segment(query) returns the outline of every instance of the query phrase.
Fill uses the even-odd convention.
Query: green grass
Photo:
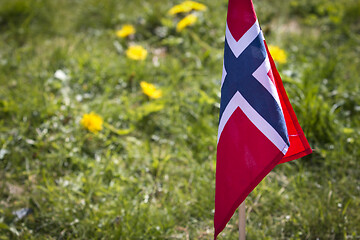
[[[55,1],[33,0],[3,0],[0,4],[0,239],[211,239],[213,234],[216,141],[219,109],[221,75],[227,1],[207,1],[208,10],[200,14],[197,23],[179,34],[174,30],[178,19],[165,14],[177,1],[59,0]],[[255,0],[254,4],[268,43],[279,46],[287,52],[288,62],[278,67],[297,116],[314,151],[312,155],[296,161],[277,166],[247,198],[247,239],[360,239],[360,73],[360,3],[356,0],[309,0],[275,1]],[[110,127],[106,127],[96,135],[80,126],[81,115],[92,111],[98,113]],[[131,41],[148,49],[148,58],[141,63],[126,58],[125,52]],[[162,99],[150,100],[141,92],[140,81],[146,81],[154,84],[163,91]],[[122,24],[132,23],[137,31],[133,39],[118,39],[115,34]],[[237,216],[235,215],[218,239],[237,239]],[[19,220],[13,212],[25,208],[31,209],[31,213]],[[69,78],[62,81],[53,76],[58,69],[64,71]]]

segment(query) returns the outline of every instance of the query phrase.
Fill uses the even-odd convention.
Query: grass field
[[[0,0],[0,239],[211,239],[213,235],[216,142],[220,95],[220,86],[227,5],[227,0],[201,2],[207,6],[206,11],[195,11],[196,22],[180,31],[176,30],[177,23],[187,14],[169,15],[168,10],[181,1],[149,0],[145,1],[105,0]],[[247,198],[247,239],[360,239],[360,2],[356,0],[253,0],[258,17],[268,43],[279,47],[286,52],[286,61],[277,65],[300,123],[314,151],[312,155],[299,160],[277,166]],[[102,129],[90,131],[85,126],[83,115],[95,112],[103,120]],[[147,52],[145,60],[131,60],[126,53],[131,45],[141,45]],[[237,239],[237,219],[235,215],[218,239]],[[132,24],[137,32],[122,39],[116,32],[125,24]],[[144,91],[140,82],[154,83],[155,89],[151,86]]]

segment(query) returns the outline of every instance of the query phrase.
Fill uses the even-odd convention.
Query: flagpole
[[[240,204],[239,209],[239,240],[245,240],[246,238],[246,222],[245,205],[245,200]]]

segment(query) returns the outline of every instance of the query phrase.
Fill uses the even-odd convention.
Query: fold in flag
[[[310,147],[298,122],[283,86],[282,81],[267,47],[252,4],[252,0],[229,0],[225,39],[223,70],[221,82],[221,98],[217,148],[216,184],[214,225],[215,229],[215,239],[224,228],[240,204],[248,195],[277,164],[300,158],[312,152]]]

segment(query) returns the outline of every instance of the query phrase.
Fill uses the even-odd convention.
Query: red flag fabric
[[[240,204],[259,183],[277,164],[293,160],[311,153],[312,151],[298,122],[296,116],[290,103],[273,60],[269,52],[257,19],[251,0],[229,0],[225,39],[223,71],[221,82],[221,96],[217,152],[215,207],[214,225],[215,229],[215,239],[224,228]]]

